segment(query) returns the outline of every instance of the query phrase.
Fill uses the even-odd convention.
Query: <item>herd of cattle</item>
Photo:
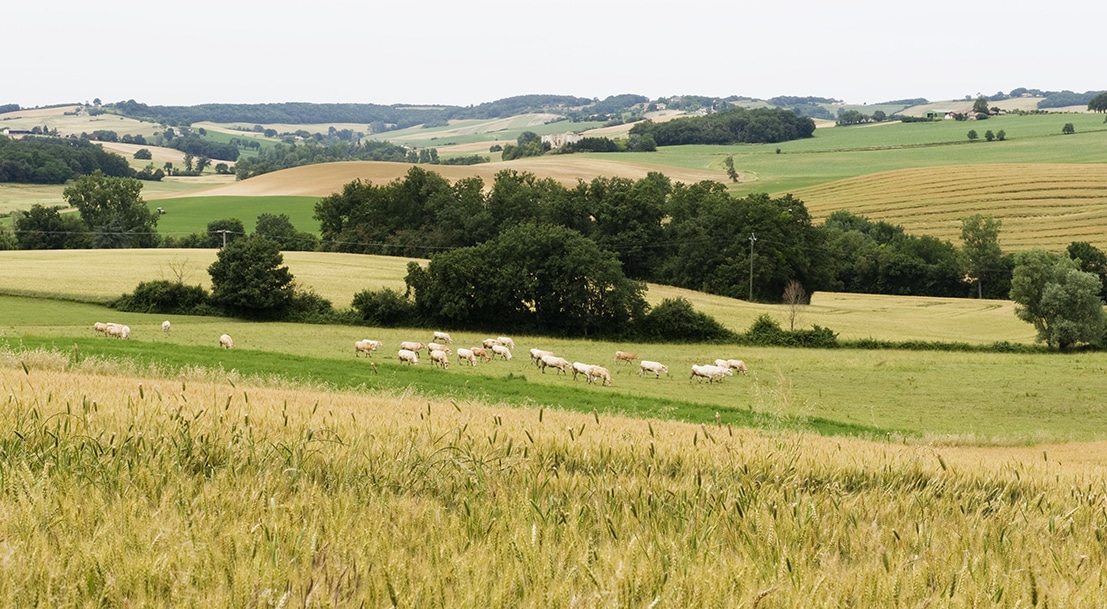
[[[575,381],[581,375],[590,383],[599,381],[606,386],[611,386],[611,372],[602,366],[580,362],[571,362],[547,350],[530,348],[530,357],[533,364],[545,373],[547,368],[555,368],[557,373],[572,374]],[[418,365],[419,355],[425,350],[432,366],[448,369],[452,350],[448,345],[454,342],[447,332],[434,331],[432,343],[405,341],[400,343],[397,356],[401,364]],[[513,357],[511,351],[517,347],[511,337],[484,338],[480,347],[456,348],[457,364],[475,366],[478,360],[489,362],[497,358],[510,361]],[[745,361],[733,359],[716,359],[712,364],[692,365],[689,380],[721,381],[725,376],[732,376],[735,370],[743,374],[749,374]],[[656,379],[662,374],[669,374],[669,368],[660,362],[640,359],[636,353],[616,350],[613,363],[632,365],[635,361],[639,361],[639,376],[653,373]],[[364,339],[354,342],[354,352],[356,357],[363,353],[370,357],[384,345],[380,340]]]
[[[606,386],[611,386],[611,372],[603,366],[570,361],[547,350],[532,348],[530,354],[532,363],[545,373],[547,368],[554,368],[559,373],[568,375],[571,371],[574,380],[581,375],[590,383],[599,381]],[[432,366],[449,369],[451,349],[448,345],[454,342],[447,332],[434,331],[432,342],[426,343],[410,341],[401,342],[397,354],[400,364],[418,365],[420,352],[426,350]],[[511,350],[517,348],[511,337],[502,336],[483,340],[481,347],[458,348],[455,353],[459,365],[475,366],[478,360],[489,362],[497,358],[512,360]],[[712,364],[692,365],[689,380],[695,379],[699,382],[721,380],[737,371],[744,375],[749,374],[745,361],[733,359],[716,359]],[[640,360],[635,352],[615,351],[614,363],[632,365],[635,361],[639,361],[639,376],[653,373],[656,379],[662,374],[669,374],[668,366],[656,361]],[[130,338],[130,328],[123,324],[95,322],[93,326],[94,332],[121,339]],[[383,346],[383,341],[365,339],[354,342],[354,352],[356,357],[364,353],[368,358]],[[219,336],[219,347],[227,349],[233,348],[233,340],[227,333]],[[162,329],[167,335],[172,326],[168,320],[162,323]]]

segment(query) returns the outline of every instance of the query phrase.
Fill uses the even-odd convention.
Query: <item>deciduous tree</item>
[[[273,241],[257,235],[236,240],[218,251],[217,259],[208,269],[212,284],[212,302],[234,314],[254,318],[277,317],[291,303],[294,294],[293,276],[287,267],[283,265],[283,258],[278,245]]]
[[[1075,262],[1066,256],[1055,256],[1039,249],[1016,253],[1016,265],[1013,272],[1010,298],[1016,302],[1015,313],[1021,319],[1035,326],[1038,340],[1063,350],[1078,344],[1098,343],[1102,340],[1104,328],[1103,302],[1098,295],[1103,286],[1096,275],[1078,270]]]
[[[90,175],[83,176],[64,189],[63,196],[70,205],[77,208],[88,230],[95,235],[94,247],[155,247],[159,241],[156,229],[158,214],[148,208],[140,195],[142,182],[134,178],[123,178],[107,176],[98,171]]]
[[[980,214],[976,214],[962,220],[961,236],[963,243],[962,253],[963,253],[966,273],[977,285],[978,298],[983,298],[983,284],[986,278],[1000,268],[1001,264],[1002,252],[998,240],[998,236],[1001,225],[1001,221]]]

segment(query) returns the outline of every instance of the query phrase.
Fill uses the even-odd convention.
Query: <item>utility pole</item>
[[[218,229],[213,232],[222,233],[222,247],[226,248],[227,242],[227,233],[232,232],[232,231],[225,229]]]
[[[754,244],[757,239],[755,235],[752,232],[749,238],[750,244],[750,260],[749,283],[749,302],[752,302],[753,290],[753,272],[754,250]]]

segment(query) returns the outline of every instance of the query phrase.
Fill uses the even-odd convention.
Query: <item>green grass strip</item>
[[[233,371],[246,378],[280,378],[295,383],[326,386],[336,390],[413,391],[422,396],[526,407],[545,407],[588,413],[614,414],[638,418],[650,418],[714,424],[718,412],[722,423],[742,427],[772,429],[784,427],[830,436],[877,437],[918,435],[909,432],[853,424],[817,417],[783,419],[765,413],[694,402],[625,394],[611,388],[592,386],[557,386],[528,382],[522,375],[456,375],[426,366],[417,367],[388,362],[376,364],[376,370],[365,360],[341,361],[243,349],[213,351],[211,347],[154,344],[132,341],[110,340],[92,342],[75,337],[24,337],[19,339],[0,338],[0,346],[12,352],[43,350],[71,354],[74,343],[81,343],[80,359],[130,360],[140,368],[148,367],[174,372],[197,367]]]

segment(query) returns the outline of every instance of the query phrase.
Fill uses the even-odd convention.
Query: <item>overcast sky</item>
[[[1107,77],[1100,76],[1107,50],[1103,42],[1107,4],[1097,0],[919,3],[706,0],[662,3],[621,0],[564,0],[540,2],[496,0],[396,2],[317,0],[306,2],[240,0],[171,2],[38,0],[7,3],[0,11],[0,104],[16,103],[26,107],[101,99],[104,103],[131,99],[153,105],[191,105],[203,103],[347,102],[473,105],[515,95],[542,93],[602,98],[625,92],[657,97],[686,94],[767,98],[780,95],[821,96],[860,104],[919,97],[937,101],[1022,88],[1082,91],[1107,89]]]

